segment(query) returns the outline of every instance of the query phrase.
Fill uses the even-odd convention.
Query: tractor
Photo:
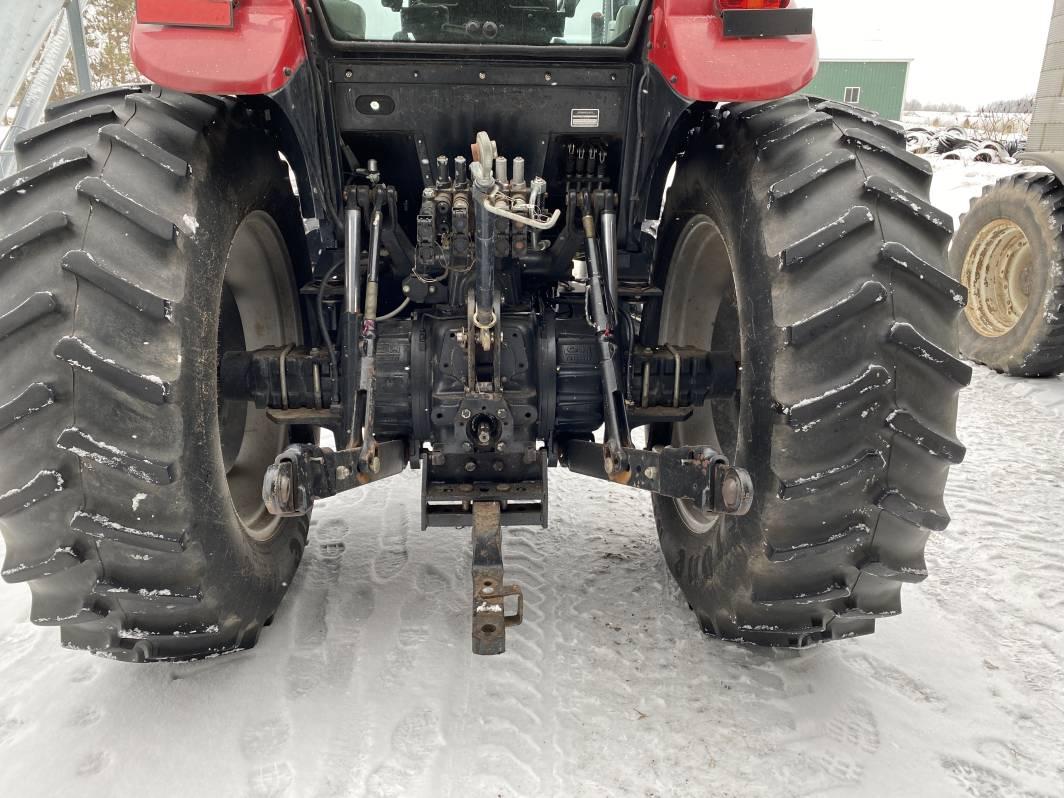
[[[189,660],[250,648],[270,623],[305,553],[314,503],[416,469],[421,479],[421,528],[466,528],[472,536],[471,644],[474,654],[500,654],[524,610],[520,586],[505,581],[502,528],[549,525],[548,469],[556,467],[650,495],[664,560],[706,635],[752,644],[795,647],[871,633],[877,619],[899,613],[901,585],[926,578],[925,541],[950,521],[942,499],[949,468],[965,456],[956,436],[957,397],[972,372],[958,357],[956,324],[967,292],[944,268],[952,220],[927,202],[931,168],[906,150],[901,126],[856,107],[799,95],[819,65],[811,11],[776,0],[503,0],[137,0],[131,59],[151,84],[100,89],[51,105],[42,123],[15,136],[18,171],[0,182],[0,520],[6,544],[3,578],[29,585],[33,623],[59,626],[63,646],[129,662]]]

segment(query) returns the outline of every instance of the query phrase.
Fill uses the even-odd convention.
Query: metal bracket
[[[523,621],[524,599],[520,586],[504,584],[504,573],[502,556],[501,507],[500,502],[475,502],[472,509],[473,519],[472,535],[473,549],[472,574],[473,583],[472,652],[478,655],[495,655],[505,652],[505,631],[507,627],[519,625]],[[517,609],[514,615],[505,614],[505,600],[506,596],[517,596]]]

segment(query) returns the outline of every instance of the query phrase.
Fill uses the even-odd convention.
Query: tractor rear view
[[[314,502],[418,468],[422,526],[472,530],[472,651],[499,654],[524,608],[520,588],[505,581],[502,528],[549,524],[547,470],[555,466],[651,494],[664,557],[705,632],[731,640],[792,647],[873,632],[875,619],[899,613],[901,584],[925,578],[924,542],[949,522],[942,498],[948,471],[965,453],[955,436],[957,394],[971,376],[956,354],[956,322],[966,290],[942,269],[952,221],[927,202],[930,167],[908,152],[899,126],[853,107],[796,96],[818,66],[810,13],[780,0],[645,0],[591,8],[574,0],[426,3],[419,0],[139,0],[131,40],[134,63],[155,85],[101,90],[51,107],[44,124],[16,137],[19,171],[0,182],[0,433],[0,520],[7,546],[3,577],[29,584],[34,622],[60,626],[64,645],[134,662],[196,658],[252,646],[275,612],[302,558]]]

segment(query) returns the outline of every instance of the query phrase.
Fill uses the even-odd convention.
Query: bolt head
[[[462,410],[460,414],[461,418],[465,419],[469,419],[471,416],[471,411],[467,408]]]
[[[476,462],[471,460],[466,463],[464,467],[467,472],[472,472],[477,469]]]

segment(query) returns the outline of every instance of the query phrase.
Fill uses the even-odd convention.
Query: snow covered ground
[[[476,659],[469,652],[469,545],[465,531],[418,531],[418,479],[412,474],[319,505],[306,558],[281,613],[253,651],[196,664],[141,667],[118,664],[59,649],[56,632],[27,624],[28,590],[0,584],[0,795],[305,796],[961,796],[1064,796],[1064,580],[1059,513],[1064,504],[1064,381],[1014,381],[977,368],[973,387],[962,396],[961,434],[970,454],[951,479],[947,500],[954,523],[928,545],[929,580],[906,590],[904,615],[882,622],[876,635],[801,652],[756,650],[705,639],[664,572],[647,497],[576,476],[553,476],[551,528],[507,531],[506,570],[528,598],[526,623],[508,634],[508,654]],[[1004,168],[946,163],[940,169],[934,199],[953,212]]]

